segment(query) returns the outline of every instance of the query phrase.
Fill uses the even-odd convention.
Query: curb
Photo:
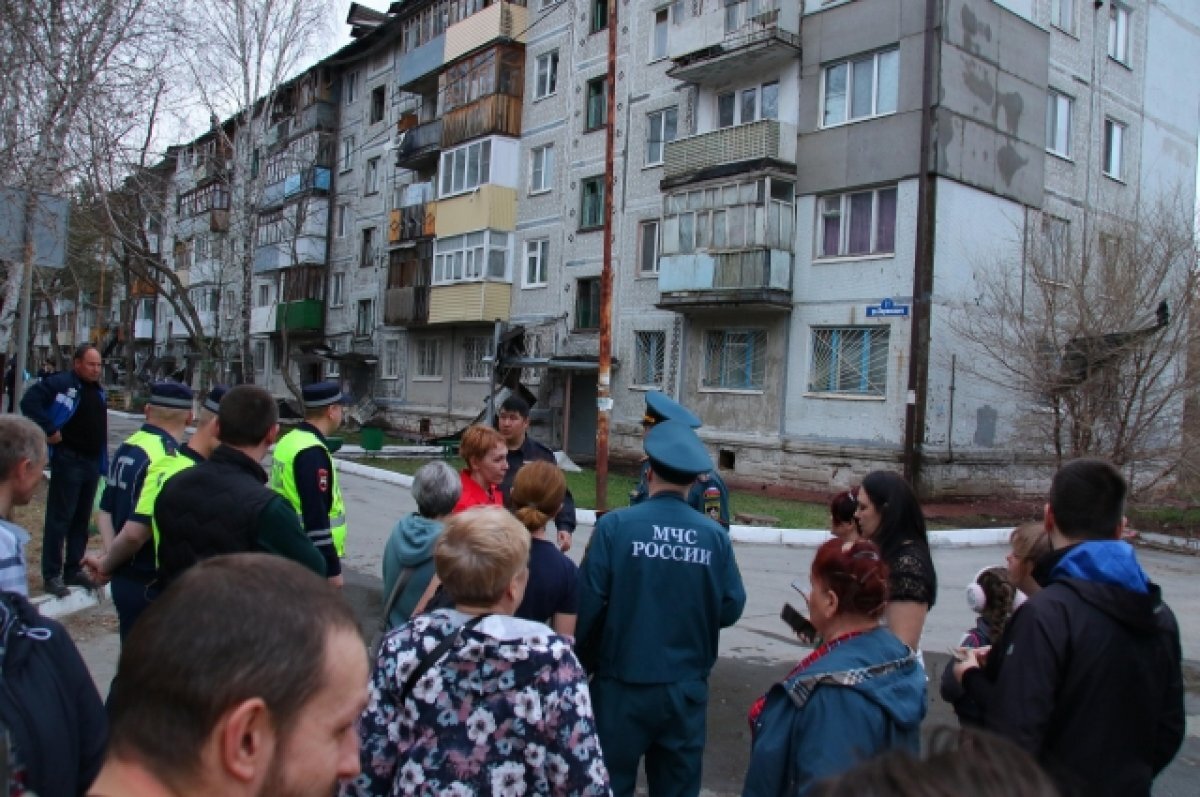
[[[50,618],[59,618],[98,605],[105,600],[111,600],[111,595],[108,585],[99,590],[92,591],[76,586],[69,587],[71,593],[67,597],[61,598],[51,595],[42,595],[31,598],[30,601],[42,616]]]

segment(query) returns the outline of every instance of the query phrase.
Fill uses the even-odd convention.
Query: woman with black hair
[[[865,477],[856,495],[858,507],[855,516],[863,537],[877,543],[890,570],[890,599],[883,618],[893,633],[912,648],[919,649],[920,639],[927,614],[936,602],[937,580],[929,548],[925,518],[914,493],[908,483],[898,474],[886,471],[873,471]]]

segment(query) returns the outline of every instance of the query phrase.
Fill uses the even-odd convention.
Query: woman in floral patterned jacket
[[[449,518],[434,553],[437,573],[456,606],[417,616],[385,637],[374,665],[368,705],[359,721],[362,773],[341,788],[342,797],[384,797],[388,795],[611,795],[608,775],[596,733],[586,675],[572,651],[571,641],[543,624],[511,617],[523,596],[528,577],[529,533],[507,511],[481,506]],[[404,685],[422,660],[448,637],[456,639],[418,679],[402,701]]]

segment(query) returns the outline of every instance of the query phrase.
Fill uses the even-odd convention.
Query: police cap
[[[210,391],[204,400],[202,406],[205,409],[215,414],[219,411],[219,406],[220,402],[229,388],[224,385],[216,385]]]
[[[668,420],[654,425],[645,436],[644,448],[652,469],[666,480],[676,484],[684,484],[713,469],[713,463],[706,449],[692,428],[678,420]]]
[[[696,415],[679,403],[660,391],[652,391],[647,393],[645,398],[646,408],[643,424],[649,426],[665,421],[677,421],[693,429],[698,428],[703,424]]]
[[[323,381],[302,386],[302,395],[305,408],[316,408],[341,403],[346,403],[346,399],[343,394],[338,383],[331,381]]]
[[[168,409],[191,409],[193,405],[193,391],[186,385],[172,381],[162,381],[153,383],[147,404]]]

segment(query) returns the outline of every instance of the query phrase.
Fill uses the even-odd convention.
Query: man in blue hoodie
[[[988,708],[987,727],[1011,739],[1034,755],[1056,782],[1064,797],[1075,795],[1150,795],[1153,778],[1169,764],[1182,743],[1185,729],[1179,629],[1174,616],[1139,565],[1132,547],[1122,540],[1126,483],[1114,465],[1098,460],[1074,460],[1054,475],[1044,521],[1054,551],[1038,566],[1049,573],[1045,586],[1013,618],[1006,657]]]

